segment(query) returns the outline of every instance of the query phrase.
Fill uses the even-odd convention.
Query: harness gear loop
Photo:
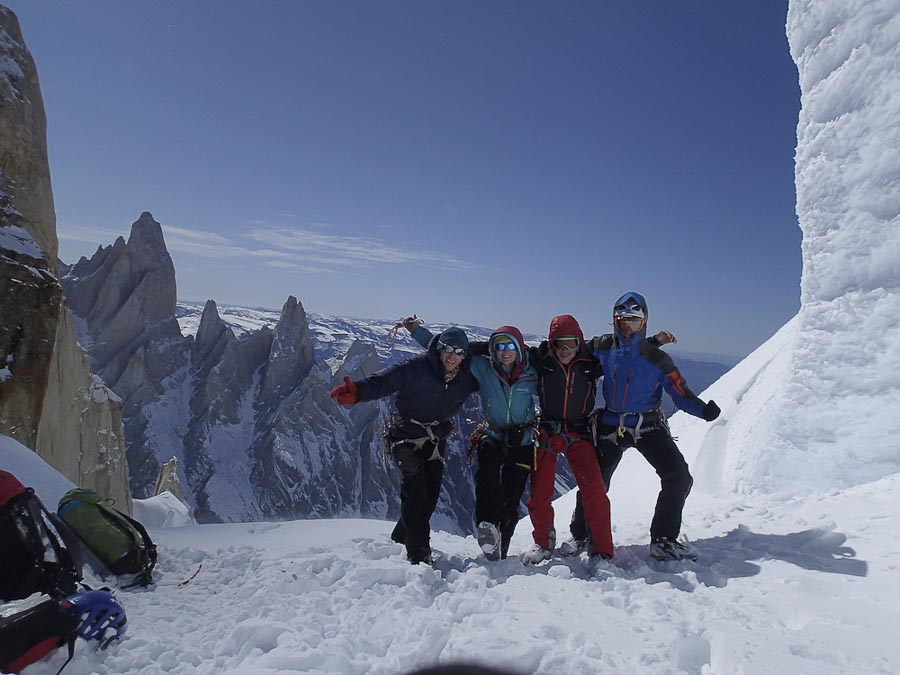
[[[471,464],[478,446],[486,437],[491,438],[487,430],[492,429],[496,432],[503,434],[503,438],[500,442],[506,453],[515,448],[528,447],[524,445],[516,444],[510,445],[509,431],[521,433],[523,438],[526,430],[531,431],[531,441],[528,445],[532,446],[532,458],[530,463],[514,462],[514,465],[532,471],[537,464],[537,455],[539,448],[539,418],[535,417],[530,423],[503,428],[492,427],[488,421],[481,422],[470,435],[468,439],[468,446],[466,452],[467,462]]]
[[[439,450],[441,438],[434,434],[433,428],[443,423],[439,420],[425,422],[393,412],[389,417],[383,432],[384,444],[384,450],[383,457],[386,465],[394,449],[401,445],[412,445],[415,450],[420,450],[427,443],[433,443],[433,453],[426,461],[438,460],[446,464],[445,458],[441,455]],[[391,439],[391,430],[400,423],[410,423],[424,429],[425,435],[413,438]]]
[[[540,426],[538,440],[538,449],[546,452],[550,452],[558,456],[566,454],[574,443],[584,440],[586,436],[573,431],[562,432],[563,424],[559,421],[543,421]],[[586,438],[590,439],[589,434]]]
[[[628,435],[636,443],[645,432],[650,432],[659,429],[663,429],[670,433],[666,419],[658,409],[651,410],[641,413],[620,413],[606,409],[598,409],[591,415],[590,424],[590,434],[596,446],[601,440],[606,440],[621,446],[623,442],[628,442]],[[605,415],[618,418],[618,423],[604,423],[601,418]],[[633,427],[625,423],[628,416],[638,418]],[[601,432],[601,426],[604,430],[613,429],[606,434]]]
[[[628,414],[635,414],[633,413],[618,413],[619,420],[619,424],[617,428],[617,437],[621,439],[629,429],[625,424],[625,419]],[[643,423],[643,413],[637,413],[638,417],[638,420],[631,434],[636,442],[639,439],[641,434],[641,430]]]

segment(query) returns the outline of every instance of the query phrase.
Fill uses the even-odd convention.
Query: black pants
[[[624,438],[622,447],[609,439],[601,439],[597,446],[598,457],[604,482],[608,489],[613,475],[626,448],[635,447],[653,467],[660,479],[661,487],[650,529],[651,540],[661,537],[677,539],[682,525],[682,511],[693,482],[686,461],[666,428],[661,427],[650,431],[644,431],[636,443],[629,433]],[[583,540],[587,534],[580,492],[576,496],[576,505],[570,526],[572,537]],[[615,432],[614,427],[600,426],[600,434]]]
[[[443,460],[432,459],[434,448],[433,443],[427,443],[417,450],[413,444],[402,444],[393,449],[393,457],[401,472],[401,483],[400,494],[401,500],[400,517],[391,535],[392,540],[406,545],[407,556],[410,561],[416,563],[430,560],[431,555],[430,540],[430,519],[436,507],[439,498],[444,467]],[[439,450],[442,458],[445,452],[445,441],[441,440]]]
[[[531,444],[519,447],[505,447],[492,439],[486,438],[477,446],[478,468],[476,472],[476,522],[489,522],[495,524],[501,532],[501,557],[505,557],[508,546],[520,517],[519,505],[533,466],[534,458],[534,448]]]

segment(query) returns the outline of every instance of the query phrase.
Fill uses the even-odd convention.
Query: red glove
[[[330,392],[330,397],[336,400],[339,404],[347,406],[354,405],[357,401],[357,386],[348,376],[344,376],[344,384],[336,387]]]

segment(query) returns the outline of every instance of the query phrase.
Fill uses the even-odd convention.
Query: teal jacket
[[[470,359],[470,372],[478,382],[483,414],[488,424],[486,432],[490,437],[502,444],[506,444],[506,431],[513,427],[530,426],[536,417],[534,401],[538,393],[538,373],[530,362],[521,332],[513,326],[502,326],[491,334],[490,344],[503,335],[517,343],[517,365],[511,374],[507,374],[504,368],[494,360],[492,348],[489,356],[471,354]],[[429,330],[420,325],[411,336],[426,349],[434,336]],[[529,427],[524,433],[521,444],[526,445],[534,441]]]

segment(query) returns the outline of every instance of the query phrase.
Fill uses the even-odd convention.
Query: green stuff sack
[[[75,532],[85,545],[104,566],[115,576],[134,575],[134,581],[127,586],[137,585],[146,586],[152,583],[152,571],[157,559],[156,548],[143,525],[113,507],[111,500],[102,498],[93,489],[73,488],[60,499],[57,514]]]

